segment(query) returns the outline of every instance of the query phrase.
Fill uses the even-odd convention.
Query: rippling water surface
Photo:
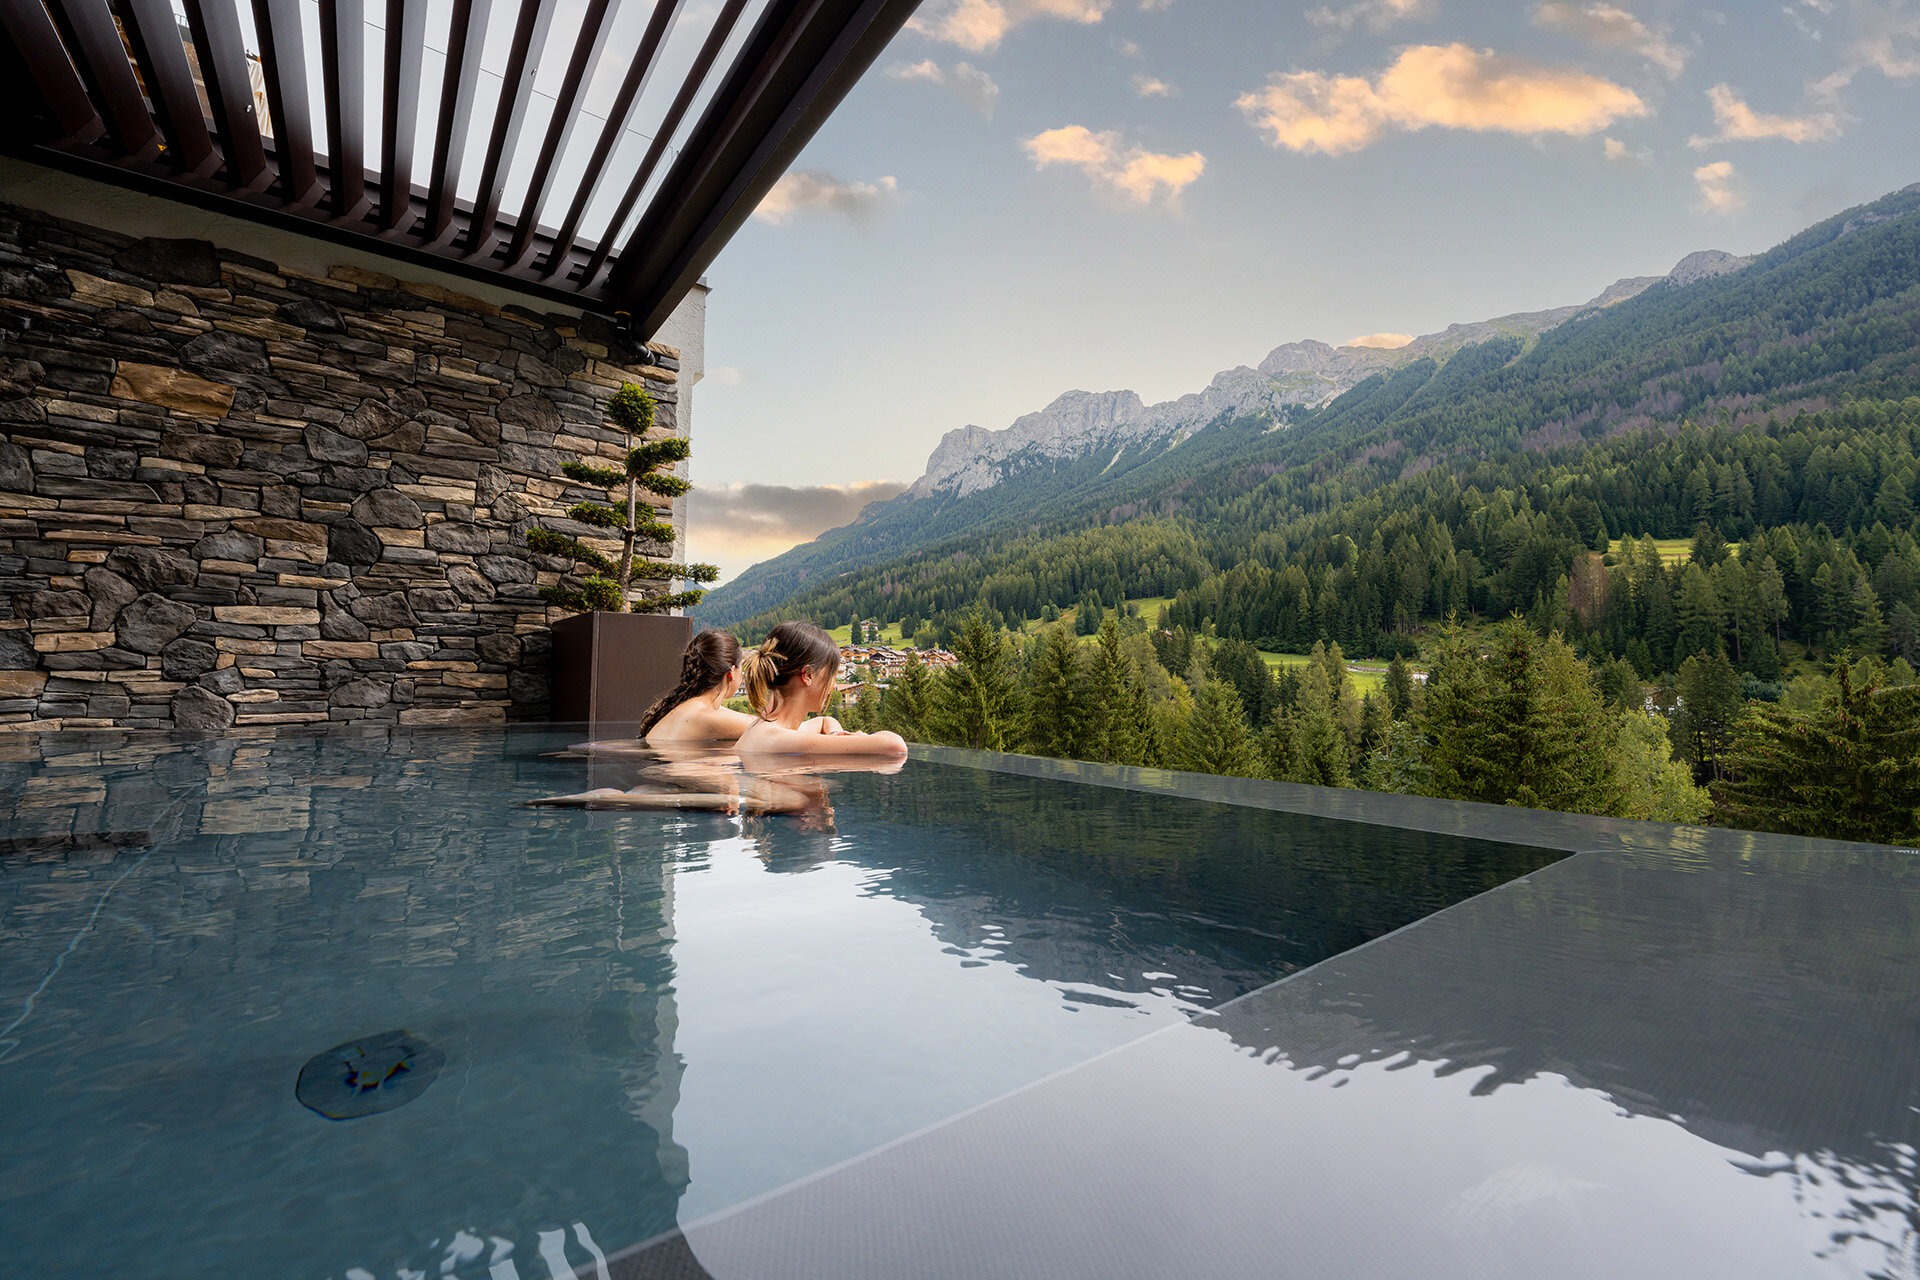
[[[110,735],[18,738],[0,759],[0,1140],[0,1205],[9,1275],[548,1278],[699,1216],[767,1191],[1092,1057],[1553,860],[1547,852],[913,760],[889,771],[742,770],[737,761],[577,748],[567,734],[499,730],[172,743]],[[354,1119],[327,1120],[294,1097],[302,1064],[339,1044],[400,1029],[445,1057],[437,1076],[404,1106]],[[589,793],[588,808],[528,803]]]

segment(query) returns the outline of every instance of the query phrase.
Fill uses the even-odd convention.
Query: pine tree
[[[850,624],[850,637],[849,642],[850,646],[859,646],[863,644],[863,635],[862,622],[856,614]]]
[[[1721,779],[1726,776],[1721,758],[1730,748],[1746,706],[1740,677],[1724,654],[1716,651],[1693,656],[1682,663],[1675,682],[1680,702],[1673,722],[1680,754],[1694,766],[1696,780]]]
[[[1087,674],[1086,758],[1098,761],[1132,764],[1145,763],[1150,717],[1144,714],[1147,696],[1122,645],[1117,622],[1108,618],[1101,626]]]
[[[1695,785],[1688,765],[1673,758],[1666,719],[1635,709],[1623,714],[1614,752],[1616,779],[1622,796],[1618,816],[1664,822],[1689,824],[1699,822],[1711,808],[1711,798],[1705,790]]]
[[[1299,702],[1291,719],[1287,771],[1284,780],[1313,785],[1344,787],[1351,785],[1351,755],[1348,737],[1337,721],[1326,666],[1323,662],[1309,665],[1301,681]],[[1325,654],[1317,645],[1316,654]]]
[[[1238,694],[1230,685],[1218,680],[1208,679],[1203,681],[1194,699],[1194,708],[1182,727],[1178,740],[1175,767],[1193,772],[1242,777],[1258,776],[1257,761]]]
[[[1425,763],[1430,772],[1431,795],[1605,815],[1620,802],[1609,753],[1617,734],[1586,667],[1558,635],[1542,642],[1517,618],[1496,629],[1491,654],[1483,659],[1457,630],[1449,634],[1431,674],[1420,726],[1427,741]]]
[[[883,695],[879,711],[882,725],[910,741],[925,741],[927,736],[927,720],[933,677],[916,653],[910,652],[903,666]]]
[[[1013,649],[1004,634],[990,626],[982,610],[970,612],[952,645],[957,661],[935,685],[928,719],[932,735],[943,743],[985,750],[1005,750],[1019,723],[1019,690],[1015,678]]]
[[[1030,668],[1027,683],[1027,745],[1038,755],[1074,759],[1086,756],[1089,731],[1088,681],[1079,641],[1061,626],[1046,629]]]
[[[1403,656],[1396,653],[1389,665],[1385,683],[1390,718],[1395,721],[1406,720],[1411,713],[1413,704],[1413,686],[1412,673]]]
[[[1882,687],[1863,661],[1858,675],[1843,662],[1836,669],[1833,690],[1813,713],[1796,712],[1785,707],[1760,706],[1725,760],[1733,779],[1713,788],[1721,813],[1737,826],[1808,836],[1912,845],[1920,842],[1920,685]]]

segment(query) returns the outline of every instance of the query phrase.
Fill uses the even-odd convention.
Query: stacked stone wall
[[[656,345],[651,366],[618,359],[604,321],[496,305],[437,286],[347,266],[310,274],[199,241],[137,239],[0,203],[0,727],[224,727],[371,720],[407,724],[480,723],[545,714],[552,613],[538,595],[572,566],[526,550],[524,534],[535,521],[581,536],[594,531],[557,519],[570,503],[606,495],[571,485],[558,470],[568,456],[619,458],[623,437],[605,422],[604,403],[625,381],[642,382],[660,403],[658,435],[676,430],[677,352]]]

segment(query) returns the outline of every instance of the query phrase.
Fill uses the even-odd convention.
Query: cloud
[[[1645,116],[1649,109],[1632,90],[1577,69],[1547,67],[1457,44],[1409,47],[1375,80],[1310,71],[1274,74],[1264,89],[1242,95],[1235,104],[1274,146],[1332,155],[1363,149],[1391,129],[1415,131],[1431,126],[1532,135],[1551,133],[1585,136],[1605,128],[1615,120]]]
[[[897,496],[907,486],[891,482],[868,482],[845,485],[797,487],[754,484],[695,487],[688,495],[686,528],[690,558],[720,564],[726,577],[852,520],[865,505]]]
[[[948,89],[987,119],[993,118],[1001,89],[989,74],[964,61],[955,64],[951,70],[944,69],[935,61],[929,59],[915,64],[897,64],[886,69],[887,76],[897,81],[923,81]]]
[[[1688,141],[1693,148],[1704,148],[1728,141],[1780,139],[1796,143],[1824,141],[1837,136],[1841,129],[1840,116],[1834,111],[1813,112],[1803,116],[1770,115],[1756,112],[1724,83],[1713,86],[1708,92],[1718,132],[1712,135],[1696,135]]]
[[[1098,187],[1142,206],[1161,196],[1167,205],[1177,205],[1181,191],[1203,174],[1206,158],[1198,151],[1177,155],[1150,152],[1139,146],[1122,148],[1120,135],[1113,131],[1094,132],[1076,124],[1037,134],[1021,143],[1038,169],[1058,164],[1080,169]]]
[[[1649,159],[1651,153],[1645,148],[1632,149],[1618,139],[1611,137],[1603,139],[1603,153],[1608,162],[1621,163],[1638,163]]]
[[[1678,77],[1684,69],[1689,53],[1670,42],[1664,30],[1655,31],[1630,12],[1606,3],[1587,4],[1545,3],[1534,9],[1533,20],[1536,25],[1572,36],[1596,48],[1625,50],[1639,55],[1670,76]]]
[[[1358,25],[1376,33],[1383,32],[1399,21],[1427,19],[1433,15],[1438,7],[1433,0],[1356,0],[1356,2],[1337,9],[1327,6],[1308,11],[1305,16],[1309,24],[1346,33]]]
[[[734,387],[744,385],[747,381],[746,374],[738,368],[730,365],[722,365],[706,370],[702,381],[724,387]]]
[[[1842,65],[1832,73],[1809,86],[1809,97],[1831,100],[1863,72],[1873,69],[1889,79],[1904,80],[1920,77],[1920,12],[1904,11],[1891,7],[1879,9],[1869,5],[1854,6],[1851,14],[1862,28],[1848,46]]]
[[[1349,339],[1345,346],[1391,350],[1406,346],[1414,340],[1414,335],[1388,332],[1362,335]]]
[[[1697,167],[1693,172],[1699,195],[1697,206],[1701,211],[1730,216],[1746,205],[1745,196],[1734,186],[1738,174],[1730,161],[1719,161]]]
[[[785,174],[765,196],[753,216],[773,225],[782,225],[798,212],[820,212],[840,215],[857,222],[867,221],[888,211],[898,203],[897,181],[893,176],[881,177],[876,183],[844,182],[825,170],[797,170]]]
[[[1129,39],[1122,39],[1116,46],[1117,51],[1124,57],[1131,59],[1139,59],[1142,55],[1142,49],[1137,43]]]
[[[1137,96],[1143,98],[1171,98],[1179,96],[1180,91],[1177,85],[1143,74],[1137,74],[1132,79],[1132,88]]]
[[[924,12],[918,13],[906,23],[908,28],[931,38],[951,43],[974,52],[993,50],[1011,29],[1035,18],[1049,18],[1089,25],[1100,23],[1114,0],[937,0]]]

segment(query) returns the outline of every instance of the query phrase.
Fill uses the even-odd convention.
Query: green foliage
[[[952,647],[958,662],[935,683],[929,714],[929,726],[937,740],[948,744],[995,751],[1007,749],[1019,726],[1020,691],[1016,682],[1012,645],[1001,632],[990,626],[982,612],[970,613]]]
[[[1679,704],[1674,723],[1680,755],[1694,766],[1696,777],[1702,780],[1725,778],[1722,759],[1730,748],[1746,708],[1741,679],[1724,653],[1699,653],[1682,664],[1676,682]]]
[[[1713,807],[1708,791],[1695,785],[1688,765],[1673,758],[1665,719],[1632,709],[1622,716],[1614,751],[1616,782],[1621,796],[1618,816],[1684,824],[1699,823]]]
[[[883,727],[898,733],[909,741],[928,741],[928,720],[933,692],[933,677],[916,653],[909,653],[901,671],[890,683],[884,694],[880,707],[880,720]]]
[[[1026,738],[1029,748],[1040,755],[1078,759],[1086,755],[1089,739],[1088,674],[1079,641],[1064,628],[1056,625],[1045,632],[1027,676],[1027,723]]]
[[[657,516],[653,506],[638,501],[639,489],[670,498],[687,492],[689,485],[683,478],[657,474],[657,468],[686,459],[689,447],[685,438],[673,437],[630,447],[623,469],[601,467],[576,459],[562,463],[561,473],[577,484],[607,491],[626,484],[627,497],[608,501],[579,501],[567,506],[567,517],[580,525],[617,532],[622,546],[617,561],[575,537],[552,529],[534,528],[526,536],[527,547],[537,554],[587,567],[592,573],[576,587],[564,583],[543,588],[540,595],[550,604],[568,610],[659,612],[696,605],[705,594],[701,589],[633,595],[633,584],[679,580],[703,583],[715,581],[719,570],[712,565],[685,565],[649,560],[638,554],[642,543],[670,544],[676,539],[672,526]],[[639,385],[626,383],[609,400],[608,415],[626,433],[629,445],[653,428],[656,420],[655,402]]]
[[[1203,682],[1195,695],[1192,713],[1186,717],[1179,733],[1174,752],[1174,767],[1188,771],[1238,777],[1254,777],[1259,773],[1258,762],[1237,693],[1222,681],[1209,679]]]
[[[1489,653],[1483,654],[1457,632],[1449,636],[1431,675],[1420,725],[1426,739],[1425,764],[1430,771],[1429,793],[1443,797],[1602,814],[1614,812],[1620,802],[1610,756],[1616,733],[1586,667],[1558,635],[1541,640],[1516,619],[1496,629]]]
[[[1845,662],[1836,667],[1830,694],[1810,713],[1764,704],[1755,710],[1726,762],[1732,778],[1713,788],[1722,815],[1737,825],[1792,834],[1912,845],[1920,840],[1920,685],[1883,685],[1879,673],[1863,662],[1858,673]]]

